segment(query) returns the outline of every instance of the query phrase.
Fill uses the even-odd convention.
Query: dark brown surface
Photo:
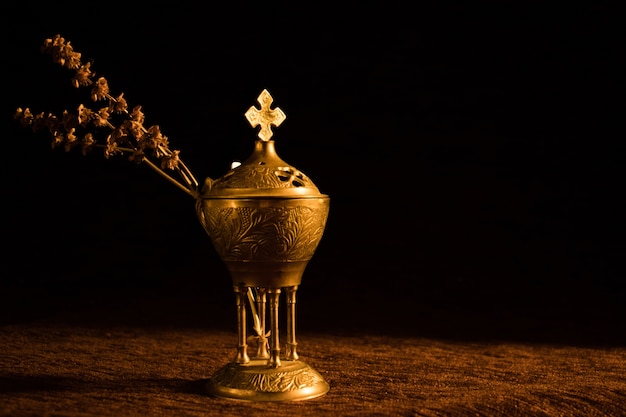
[[[210,397],[204,391],[204,385],[211,374],[234,357],[236,340],[233,324],[234,308],[204,304],[209,298],[190,298],[182,303],[166,298],[135,302],[59,313],[3,325],[0,329],[0,410],[1,417],[59,416],[74,417],[211,416],[271,415],[276,416],[503,416],[616,417],[626,415],[626,347],[617,343],[601,345],[561,342],[567,323],[536,323],[515,341],[509,335],[499,340],[493,330],[490,338],[484,337],[486,332],[469,335],[471,329],[488,328],[488,323],[475,316],[473,325],[469,313],[457,332],[449,331],[448,337],[422,336],[418,334],[434,334],[432,327],[454,320],[453,316],[439,317],[433,312],[428,319],[415,322],[401,334],[387,333],[374,321],[371,328],[344,328],[330,317],[320,316],[316,327],[304,304],[299,339],[299,351],[302,359],[319,371],[332,387],[329,393],[320,398],[297,403],[249,403]],[[520,323],[508,322],[509,332],[522,327]],[[607,328],[596,328],[597,333],[608,332]],[[551,339],[542,333],[557,333]]]
[[[141,416],[241,416],[245,415],[300,416],[477,416],[626,416],[626,348],[593,348],[515,343],[455,343],[416,337],[343,337],[304,333],[300,337],[301,358],[318,370],[331,385],[329,393],[317,399],[296,403],[250,403],[209,397],[203,392],[205,380],[234,355],[234,333],[225,331],[165,328],[156,330],[133,327],[107,327],[57,326],[31,324],[1,327],[0,332],[0,416],[130,417]]]

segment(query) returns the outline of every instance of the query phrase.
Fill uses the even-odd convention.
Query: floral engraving
[[[242,188],[248,188],[250,184],[254,184],[256,188],[279,188],[302,187],[314,187],[312,181],[304,174],[295,168],[288,166],[281,167],[269,166],[265,167],[243,165],[236,168],[239,175],[233,175],[235,170],[232,170],[219,179],[214,182],[212,186],[213,189]]]
[[[317,372],[312,369],[308,369],[288,370],[276,372],[242,372],[235,364],[221,369],[212,376],[212,382],[217,385],[224,387],[228,387],[246,390],[266,392],[284,392],[296,390],[308,387],[312,387],[324,382],[323,378]]]
[[[198,210],[202,210],[203,224],[221,257],[227,261],[238,261],[242,260],[255,261],[298,261],[309,260],[313,255],[324,231],[326,219],[326,208],[313,208],[304,206],[286,207],[212,207],[206,205]]]

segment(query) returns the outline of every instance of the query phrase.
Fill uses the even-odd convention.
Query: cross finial
[[[271,129],[271,125],[277,127],[285,120],[286,116],[280,108],[270,109],[273,100],[272,96],[265,88],[257,98],[257,101],[261,106],[260,110],[253,106],[251,106],[245,114],[246,119],[248,120],[252,127],[261,126],[258,136],[262,141],[269,141],[273,134]]]

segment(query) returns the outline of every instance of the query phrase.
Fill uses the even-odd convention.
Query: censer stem
[[[279,304],[279,299],[281,291],[279,288],[268,289],[270,313],[270,357],[267,364],[271,367],[276,368],[281,366],[280,353],[279,330],[278,316]]]
[[[286,288],[287,306],[287,354],[287,360],[298,360],[299,357],[296,350],[297,343],[296,340],[296,311],[295,307],[296,303],[296,296],[297,286],[294,286]]]
[[[236,295],[237,311],[238,333],[238,343],[237,348],[236,363],[246,364],[250,361],[247,351],[246,334],[246,305],[247,289],[243,286],[235,285],[234,290]]]

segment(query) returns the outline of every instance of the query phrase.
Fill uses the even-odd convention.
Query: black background
[[[65,314],[74,317],[101,310],[122,312],[120,320],[130,323],[142,316],[149,325],[178,316],[178,325],[234,325],[234,303],[228,274],[195,217],[193,200],[145,166],[50,149],[50,138],[21,128],[11,118],[17,107],[60,113],[88,99],[70,85],[71,74],[38,52],[43,40],[61,33],[109,82],[113,95],[123,92],[130,105],[142,105],[147,125],[158,124],[198,179],[223,176],[231,161],[246,159],[256,136],[243,115],[265,87],[288,118],[275,132],[277,151],[283,159],[306,173],[333,200],[325,235],[304,276],[300,293],[300,326],[306,329],[342,332],[400,333],[456,338],[481,337],[589,343],[623,343],[626,290],[624,271],[624,181],[626,154],[623,125],[623,32],[616,6],[593,4],[526,6],[453,4],[438,7],[417,3],[399,7],[386,3],[281,6],[249,3],[198,7],[179,2],[140,10],[117,4],[33,6],[26,3],[3,7],[3,235],[2,320],[6,323]],[[147,309],[160,310],[145,319]]]

